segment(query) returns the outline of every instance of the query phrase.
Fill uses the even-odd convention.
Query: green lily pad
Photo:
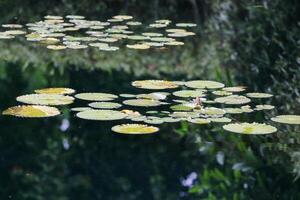
[[[126,45],[127,48],[132,49],[145,50],[150,48],[150,46],[146,44],[135,44],[131,45]]]
[[[219,96],[228,96],[234,94],[232,92],[217,90],[219,91],[213,91],[212,94]]]
[[[109,110],[85,110],[87,111],[83,111],[76,114],[76,116],[83,119],[92,120],[108,121],[113,120],[118,120],[123,119],[128,116],[127,115],[119,111]]]
[[[196,124],[209,124],[211,121],[208,119],[199,118],[195,118],[193,119],[189,119],[186,121]]]
[[[241,92],[246,90],[246,87],[242,86],[236,86],[234,87],[226,87],[221,89],[228,92]]]
[[[130,134],[151,134],[156,132],[159,131],[159,128],[152,126],[150,126],[142,124],[121,124],[123,125],[119,125],[112,127],[112,131],[117,132],[115,133]]]
[[[220,103],[228,104],[230,105],[234,105],[245,104],[250,102],[252,101],[248,98],[244,96],[238,95],[229,95],[231,96],[220,97],[215,99],[214,101]]]
[[[79,112],[88,110],[92,110],[92,108],[91,107],[75,107],[70,109],[72,110],[70,111]]]
[[[136,98],[149,99],[159,100],[163,100],[166,99],[167,95],[167,94],[160,92],[153,92],[155,93],[146,94],[142,94],[136,95]]]
[[[73,97],[69,96],[62,95],[56,94],[30,94],[28,95],[23,95],[16,98],[17,101],[28,104],[45,105],[65,105],[73,103],[74,99]]]
[[[279,115],[270,119],[273,121],[279,123],[289,124],[300,125],[300,115]]]
[[[76,94],[75,97],[82,100],[93,101],[111,101],[117,98],[118,98],[118,96],[113,94],[105,93],[78,93],[80,94]]]
[[[225,110],[227,114],[240,114],[244,113],[244,110],[240,108],[224,108],[224,110]]]
[[[205,91],[203,90],[181,90],[179,91],[173,92],[173,95],[178,97],[189,98],[203,97],[206,96]]]
[[[11,107],[7,109],[2,112],[3,115],[10,115],[18,117],[33,118],[37,118],[50,117],[55,116],[60,114],[60,112],[57,108],[48,106],[41,106],[31,105],[28,105],[24,106],[17,106]]]
[[[190,88],[203,89],[216,89],[223,88],[225,84],[213,81],[203,80],[195,80],[193,81],[189,81],[185,83],[186,86]]]
[[[219,115],[223,115],[227,113],[226,112],[224,109],[221,109],[213,107],[206,107],[208,108],[201,109],[196,112],[199,112],[201,114],[211,116]]]
[[[208,118],[211,122],[222,123],[230,123],[232,120],[230,118],[224,117],[220,117],[216,118]]]
[[[256,110],[271,110],[275,108],[273,105],[269,105],[266,104],[262,105],[256,105],[255,111]]]
[[[89,107],[100,109],[116,109],[121,107],[122,105],[118,103],[110,102],[94,102],[87,105],[91,106]]]
[[[224,125],[223,128],[224,129],[230,132],[245,134],[268,134],[273,133],[277,131],[277,128],[273,127],[273,126],[261,123],[232,123],[230,124]]]
[[[193,107],[188,106],[184,104],[180,104],[176,105],[172,105],[170,108],[171,110],[176,111],[188,111],[193,110]]]
[[[156,90],[165,89],[171,89],[176,88],[179,86],[171,81],[159,80],[142,80],[140,81],[136,81],[132,82],[132,86],[139,88],[146,89]]]
[[[156,100],[142,99],[131,99],[123,101],[123,104],[132,106],[143,107],[151,107],[160,106],[161,104],[161,102]]]
[[[75,93],[75,90],[70,88],[46,88],[42,89],[35,90],[33,91],[39,94],[70,94]]]
[[[273,96],[272,94],[264,93],[248,93],[245,95],[251,98],[269,98]]]
[[[198,25],[194,23],[177,23],[176,26],[179,27],[195,27]]]

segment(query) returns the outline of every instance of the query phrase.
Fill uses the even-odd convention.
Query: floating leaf
[[[206,90],[181,90],[179,91],[173,92],[173,95],[178,97],[189,98],[203,97],[206,96],[205,91]]]
[[[177,23],[176,26],[179,27],[196,27],[197,25],[198,24],[190,23]]]
[[[287,124],[291,124],[300,125],[300,115],[281,115],[277,116],[270,119],[275,122]]]
[[[214,101],[219,103],[230,104],[228,105],[241,104],[245,104],[250,102],[252,101],[248,98],[244,96],[234,95],[229,95],[231,96],[220,97],[215,99]]]
[[[94,102],[89,104],[87,104],[91,107],[99,109],[116,109],[121,107],[122,105],[118,103],[110,102]]]
[[[123,104],[132,106],[145,107],[152,107],[161,105],[161,102],[156,100],[142,99],[129,99],[131,100],[127,100],[123,101]]]
[[[16,100],[20,102],[29,104],[46,105],[65,105],[73,103],[74,99],[73,97],[69,96],[62,95],[56,94],[30,94],[28,95],[24,95],[17,97],[17,99]]]
[[[119,111],[109,110],[85,110],[87,111],[83,111],[76,114],[76,116],[83,119],[92,120],[108,121],[113,120],[118,120],[123,119],[128,116],[127,115]]]
[[[41,89],[35,90],[36,93],[41,94],[71,94],[75,92],[75,90],[70,88],[43,88],[45,89]]]
[[[151,47],[149,45],[145,44],[136,44],[132,45],[126,45],[127,48],[133,49],[137,49],[142,50],[148,49]]]
[[[48,45],[47,48],[53,50],[62,50],[68,48],[66,46],[62,45]]]
[[[153,92],[155,93],[146,94],[142,94],[136,95],[136,98],[151,99],[158,100],[162,100],[166,99],[166,98],[168,94],[167,94],[160,92]]]
[[[196,124],[209,124],[211,121],[208,119],[198,118],[194,118],[196,119],[189,119],[186,121]]]
[[[264,93],[248,93],[245,95],[251,98],[269,98],[273,96],[272,94]]]
[[[277,131],[277,128],[274,127],[270,125],[259,123],[232,123],[223,126],[224,129],[231,132],[245,134],[268,134],[273,133]]]
[[[11,107],[7,109],[2,112],[3,115],[10,115],[20,117],[33,118],[37,118],[50,117],[55,116],[60,114],[60,112],[57,108],[48,106],[40,106],[32,105],[34,106],[29,105],[27,106],[19,106]]]
[[[232,92],[224,91],[218,90],[220,91],[213,91],[212,94],[219,96],[227,96],[232,95]]]
[[[90,107],[73,107],[75,108],[71,108],[71,111],[79,112],[88,110],[92,110],[92,108]]]
[[[178,86],[178,85],[170,81],[160,80],[143,80],[139,81],[136,81],[132,82],[132,86],[139,88],[146,89],[158,90],[163,89],[168,89],[177,88]]]
[[[240,108],[225,108],[223,109],[227,112],[225,113],[232,114],[240,114],[244,112],[244,110]]]
[[[121,124],[123,125],[119,125],[112,127],[112,131],[117,132],[115,133],[130,134],[151,134],[156,132],[159,131],[159,128],[152,126],[150,126],[142,124]]]
[[[76,94],[75,97],[82,100],[93,101],[111,101],[119,97],[113,94],[105,93],[78,93],[80,94]]]
[[[193,110],[193,107],[183,104],[179,104],[177,105],[172,105],[170,108],[171,110],[176,111],[188,111]]]
[[[198,111],[196,111],[200,113],[200,114],[212,116],[218,115],[222,115],[226,114],[226,111],[225,110],[213,107],[206,107],[208,108],[201,109]]]
[[[226,87],[221,90],[223,90],[229,92],[241,92],[246,90],[246,87],[242,86],[237,86],[235,87]]]
[[[214,89],[223,88],[225,84],[213,81],[203,80],[195,80],[193,81],[189,81],[185,83],[186,86],[190,88],[203,89]]]
[[[208,118],[211,122],[222,123],[230,123],[232,120],[230,118],[224,117],[220,117],[216,118]]]
[[[275,108],[273,105],[268,105],[264,104],[266,105],[256,105],[255,111],[256,110],[271,110]]]

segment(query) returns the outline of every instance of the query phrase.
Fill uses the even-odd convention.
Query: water
[[[297,135],[300,127],[270,123],[278,128],[278,132],[270,135],[242,135],[223,131],[221,124],[195,125],[185,122],[156,125],[161,129],[158,133],[150,135],[125,135],[112,133],[111,126],[129,122],[124,120],[109,122],[90,121],[77,118],[70,108],[76,106],[86,106],[86,102],[76,100],[75,104],[68,106],[58,106],[63,113],[56,117],[44,119],[25,119],[6,116],[0,116],[0,166],[1,182],[0,199],[198,199],[199,197],[213,199],[212,195],[220,199],[225,193],[228,198],[247,199],[259,194],[260,199],[289,198],[288,194],[281,194],[282,191],[295,193],[290,196],[297,196],[296,192],[299,187],[297,176],[300,167]],[[14,100],[19,95],[32,93],[35,89],[49,87],[72,87],[78,92],[105,92],[118,94],[125,93],[137,94],[142,91],[129,85],[132,81],[144,79],[166,79],[173,80],[210,79],[215,80],[219,78],[208,63],[204,68],[198,69],[203,59],[198,56],[199,50],[194,49],[200,45],[194,43],[198,38],[189,40],[184,47],[176,47],[169,50],[155,50],[148,52],[131,51],[122,49],[117,52],[99,52],[92,50],[68,50],[61,52],[50,51],[39,45],[29,44],[21,39],[17,41],[1,41],[2,50],[0,68],[1,111],[7,108],[19,104]],[[235,116],[237,121],[266,122],[277,111],[263,112]]]

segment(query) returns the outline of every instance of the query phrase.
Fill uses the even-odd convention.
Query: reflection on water
[[[226,111],[230,113],[235,122],[254,122],[263,123],[267,122],[278,129],[276,133],[265,135],[243,135],[224,131],[221,123],[212,123],[205,125],[194,124],[184,120],[179,122],[158,124],[160,131],[154,134],[138,135],[113,134],[110,128],[120,124],[127,124],[127,120],[101,122],[79,119],[71,108],[78,107],[86,107],[89,102],[77,100],[71,105],[57,106],[62,114],[50,118],[30,119],[7,116],[0,116],[0,167],[1,182],[0,199],[98,199],[177,199],[221,198],[226,194],[228,199],[247,199],[258,195],[263,199],[275,199],[282,196],[281,191],[288,197],[295,196],[299,186],[297,177],[300,173],[299,134],[299,126],[272,122],[270,117],[297,112],[291,109],[276,111],[283,104],[278,102],[277,97],[285,94],[274,91],[274,99],[266,100],[256,99],[258,106],[244,107],[232,105]],[[29,44],[24,39],[1,41],[0,66],[0,111],[16,105],[16,97],[32,93],[37,89],[52,87],[64,87],[76,89],[77,93],[98,92],[117,94],[132,94],[151,93],[141,89],[132,87],[130,83],[137,80],[215,80],[228,86],[245,85],[230,79],[230,70],[220,67],[222,60],[216,52],[217,46],[211,41],[202,40],[198,37],[185,39],[185,46],[166,49],[154,49],[139,51],[123,48],[116,52],[101,52],[92,48],[77,50],[52,51],[39,44]],[[195,96],[187,91],[176,93],[182,101],[187,94],[189,105],[205,99],[193,100],[202,94]],[[165,111],[174,112],[168,108],[172,105],[164,105],[158,109],[150,109],[127,107],[146,115],[146,111]],[[210,97],[214,95],[231,95],[232,90],[243,90],[243,87],[236,87],[215,93],[209,93]],[[261,93],[254,93],[245,98],[234,98],[240,102],[251,98],[261,97]],[[263,111],[240,113],[250,109],[263,109]],[[186,109],[186,105],[177,107],[175,109]],[[120,96],[120,104],[127,98]],[[273,92],[262,88],[260,92]],[[252,93],[254,87],[247,85]],[[229,99],[218,99],[224,103]],[[175,105],[184,103],[178,100]],[[154,116],[158,113],[147,113]]]

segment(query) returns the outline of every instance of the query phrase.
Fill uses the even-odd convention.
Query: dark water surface
[[[298,178],[300,173],[299,126],[279,125],[269,121],[270,117],[278,114],[276,110],[268,112],[258,112],[250,114],[233,115],[236,121],[267,123],[278,127],[278,132],[270,135],[241,135],[227,132],[222,129],[222,124],[194,125],[184,122],[156,125],[161,129],[158,133],[147,135],[124,135],[113,133],[111,127],[118,124],[130,122],[125,120],[110,122],[90,121],[77,118],[70,108],[77,106],[86,106],[86,102],[76,100],[74,104],[59,107],[62,112],[60,116],[44,119],[30,119],[0,116],[0,199],[54,199],[59,200],[72,199],[157,199],[256,199],[298,199],[300,186]],[[236,85],[242,83],[231,79],[223,68],[214,62],[217,57],[213,52],[204,58],[208,43],[202,40],[197,29],[198,36],[186,40],[185,46],[162,51],[136,52],[122,49],[117,52],[99,52],[92,50],[70,50],[54,52],[38,45],[30,44],[21,39],[12,41],[0,41],[1,54],[0,67],[0,111],[12,106],[19,105],[15,100],[17,96],[33,93],[33,90],[48,87],[72,87],[78,92],[104,92],[117,94],[126,93],[147,93],[148,91],[131,87],[131,81],[145,79],[166,79],[179,81],[195,79],[214,80]],[[277,100],[265,101],[279,107],[283,106]],[[281,108],[280,114],[296,114],[292,109],[283,113]],[[277,96],[286,94],[273,94]],[[258,92],[263,92],[261,87]]]

